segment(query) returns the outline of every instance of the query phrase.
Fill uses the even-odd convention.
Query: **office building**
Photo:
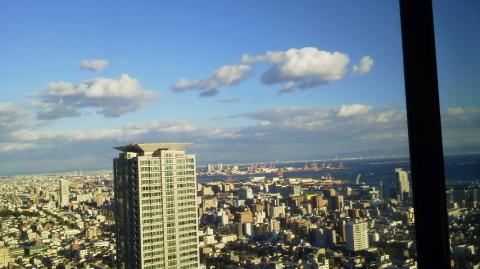
[[[345,225],[345,230],[346,246],[347,250],[353,251],[357,251],[366,249],[369,247],[368,234],[368,224],[365,222],[359,222],[353,221],[355,222],[350,222]]]
[[[198,268],[199,264],[198,237],[197,233],[198,227],[196,184],[195,155],[191,154],[186,154],[184,150],[189,144],[185,143],[152,143],[150,144],[132,144],[115,148],[121,151],[118,158],[114,159],[114,183],[116,211],[117,260],[119,268],[143,268],[147,269],[160,268]]]
[[[0,268],[3,267],[8,267],[9,263],[9,253],[8,248],[0,246]]]
[[[281,217],[285,217],[285,205],[281,204],[283,205],[275,206],[271,206],[270,209],[270,216],[273,220],[274,219]]]
[[[383,180],[381,180],[379,184],[379,190],[380,194],[379,195],[379,199],[384,200],[386,199],[386,194],[385,196],[386,192],[385,187]]]
[[[252,189],[248,187],[245,187],[238,190],[238,197],[241,199],[253,199],[254,195],[253,196],[253,191]]]
[[[331,211],[338,210],[342,210],[344,207],[344,197],[341,195],[336,195],[328,197],[328,209]]]
[[[67,180],[61,179],[60,182],[60,189],[59,193],[60,201],[60,207],[64,207],[68,205],[69,203],[69,198],[70,194],[69,187],[69,183]]]
[[[209,164],[207,166],[207,173],[212,173],[213,171],[212,166],[213,165]]]
[[[405,171],[401,168],[397,168],[396,167],[395,172],[397,176],[396,183],[397,199],[401,201],[405,200],[405,199],[409,198],[410,194],[410,188],[409,175],[407,171]]]

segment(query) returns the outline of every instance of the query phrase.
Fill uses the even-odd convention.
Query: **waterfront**
[[[371,184],[376,184],[382,179],[386,184],[391,182],[395,179],[394,168],[402,168],[406,170],[410,170],[410,165],[408,157],[398,157],[396,158],[386,158],[343,160],[329,160],[328,163],[337,166],[343,161],[345,168],[340,170],[301,171],[290,172],[285,171],[283,175],[286,178],[313,178],[318,179],[330,176],[337,179],[341,179],[350,182],[354,182],[360,173],[360,181]],[[477,153],[473,154],[451,155],[445,157],[445,172],[447,181],[469,181],[480,180],[480,154]],[[201,175],[197,178],[199,182],[206,182],[221,179],[227,179],[230,177],[234,180],[244,180],[254,176],[276,177],[276,173],[259,173],[254,175]],[[304,166],[305,162],[300,162],[282,163],[275,163],[276,168],[282,168],[289,167],[300,168]]]

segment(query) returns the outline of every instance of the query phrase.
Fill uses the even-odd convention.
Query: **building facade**
[[[144,269],[163,268],[175,268],[179,269],[199,267],[198,217],[197,212],[196,177],[195,156],[191,154],[186,154],[184,150],[189,144],[183,143],[153,143],[149,144],[133,144],[117,147],[121,152],[113,162],[114,170],[114,182],[116,209],[116,231],[118,268],[140,268]]]
[[[397,175],[396,187],[397,193],[397,199],[401,201],[402,201],[410,197],[410,192],[411,194],[410,187],[409,176],[408,172],[400,168],[396,168],[395,171]]]
[[[366,249],[369,247],[368,234],[368,226],[367,222],[358,222],[354,221],[345,224],[346,246],[347,250],[353,251],[357,251]]]
[[[8,248],[4,247],[0,247],[0,268],[3,267],[7,268],[9,264],[9,253]]]
[[[62,179],[60,181],[60,189],[59,193],[60,203],[60,207],[64,207],[68,205],[69,203],[69,198],[70,194],[69,187],[69,181]]]

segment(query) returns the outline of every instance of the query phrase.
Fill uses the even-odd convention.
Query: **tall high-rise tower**
[[[346,241],[346,248],[351,251],[356,251],[366,249],[369,247],[368,234],[368,226],[366,222],[361,222],[353,221],[345,225]]]
[[[397,193],[397,198],[402,201],[409,197],[410,193],[410,185],[408,172],[403,170],[402,168],[397,168],[396,167],[395,172],[397,175],[396,187]]]
[[[380,180],[379,187],[379,197],[381,200],[385,200],[386,199],[386,195],[385,188],[383,180]]]
[[[59,192],[60,202],[60,207],[64,207],[68,205],[69,201],[69,197],[70,193],[69,188],[69,183],[67,180],[63,179],[61,179],[60,182],[60,188]]]
[[[150,144],[133,144],[117,147],[121,152],[113,163],[115,188],[117,256],[119,268],[142,268],[146,269],[161,268],[199,268],[198,221],[196,199],[196,179],[195,158],[194,154],[186,154],[184,148],[190,144],[184,143],[152,143]]]

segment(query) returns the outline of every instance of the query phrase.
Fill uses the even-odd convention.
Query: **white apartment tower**
[[[114,148],[121,151],[118,158],[113,160],[114,174],[116,213],[116,228],[118,268],[140,268],[144,269],[163,268],[174,268],[179,269],[199,267],[198,221],[196,199],[196,178],[195,155],[191,154],[186,154],[184,150],[189,144],[185,143],[151,143],[149,144],[132,144]]]
[[[410,189],[409,175],[407,171],[405,171],[401,168],[397,168],[396,167],[395,172],[397,175],[396,187],[397,193],[397,198],[402,201],[406,199],[410,194],[411,190]]]
[[[207,173],[212,173],[213,171],[212,166],[213,165],[209,164],[207,166]]]
[[[60,197],[60,207],[64,207],[68,205],[69,203],[69,197],[70,193],[69,188],[69,183],[67,180],[61,179],[60,182],[59,199]]]
[[[351,251],[355,251],[367,249],[369,247],[368,234],[368,226],[367,222],[360,222],[355,221],[347,223],[345,226],[346,242],[346,248]]]

